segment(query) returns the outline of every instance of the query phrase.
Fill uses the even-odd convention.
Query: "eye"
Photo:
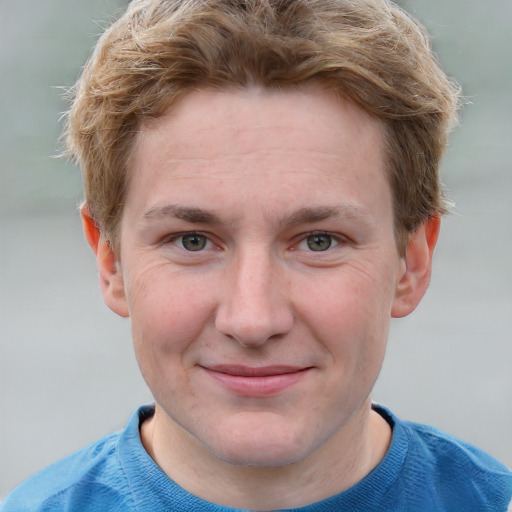
[[[331,247],[333,243],[333,239],[330,235],[324,234],[315,234],[310,236],[305,239],[307,246],[311,251],[326,251]]]
[[[314,253],[331,253],[331,251],[340,245],[344,245],[350,242],[348,239],[342,235],[338,234],[332,234],[327,232],[317,231],[316,232],[304,233],[301,237],[297,245],[294,245],[292,250],[300,250],[304,255]]]
[[[203,235],[195,233],[183,235],[176,240],[188,251],[199,251],[203,250],[206,246],[208,241],[207,237]]]
[[[187,231],[169,234],[159,242],[159,246],[163,252],[162,254],[167,258],[179,264],[197,264],[212,261],[218,253],[222,252],[222,243],[218,243],[218,238],[208,233],[193,231]]]

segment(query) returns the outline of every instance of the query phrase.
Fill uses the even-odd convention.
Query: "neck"
[[[183,488],[202,499],[224,506],[264,511],[305,506],[342,492],[357,483],[376,467],[383,458],[390,444],[391,432],[389,425],[382,417],[371,410],[369,398],[343,428],[317,450],[298,462],[280,467],[258,467],[236,466],[222,461],[209,452],[195,439],[170,419],[157,404],[154,416],[142,424],[141,437],[144,447],[159,466],[171,479]]]

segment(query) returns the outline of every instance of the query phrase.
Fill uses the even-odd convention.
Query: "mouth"
[[[216,365],[201,368],[217,383],[229,391],[241,396],[252,397],[266,397],[280,394],[288,388],[296,384],[304,378],[312,368],[310,367],[298,367],[282,365],[276,365],[260,367],[251,367],[240,365]]]

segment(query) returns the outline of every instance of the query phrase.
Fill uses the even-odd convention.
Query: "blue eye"
[[[308,247],[311,251],[325,251],[329,249],[332,245],[333,240],[331,236],[324,234],[316,234],[306,238],[306,242]]]
[[[188,251],[200,251],[205,248],[208,240],[204,235],[196,234],[189,234],[181,236],[181,245]]]

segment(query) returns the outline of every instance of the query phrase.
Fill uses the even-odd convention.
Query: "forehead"
[[[380,120],[349,100],[339,97],[335,93],[314,85],[308,85],[300,87],[278,90],[257,87],[217,90],[197,90],[189,93],[163,115],[158,118],[149,120],[142,125],[139,137],[139,144],[149,137],[155,141],[165,139],[165,146],[160,145],[159,153],[169,152],[176,158],[187,156],[192,149],[197,155],[212,156],[211,147],[200,143],[205,139],[221,151],[225,139],[236,140],[236,147],[231,147],[230,152],[244,152],[256,143],[255,134],[270,130],[283,136],[274,140],[276,146],[286,150],[288,140],[294,145],[299,144],[314,151],[331,150],[333,139],[339,136],[340,130],[349,124],[353,137],[381,148],[384,134],[384,125]],[[290,127],[294,129],[293,141],[290,137]],[[310,138],[314,131],[319,137]],[[343,144],[343,139],[337,138],[338,143]],[[263,142],[268,147],[269,139]],[[358,147],[352,146],[354,152]]]
[[[381,193],[391,202],[383,158],[384,128],[381,121],[351,102],[338,97],[333,93],[317,87],[274,91],[258,88],[219,91],[201,90],[190,93],[164,115],[142,125],[129,170],[130,176],[127,201],[141,212],[167,202],[186,202],[189,207],[195,201],[217,202],[222,192],[226,194],[223,205],[234,204],[236,199],[268,199],[269,205],[284,206],[291,201],[316,207],[342,200],[341,193],[355,202],[363,200],[371,203],[373,195]]]

